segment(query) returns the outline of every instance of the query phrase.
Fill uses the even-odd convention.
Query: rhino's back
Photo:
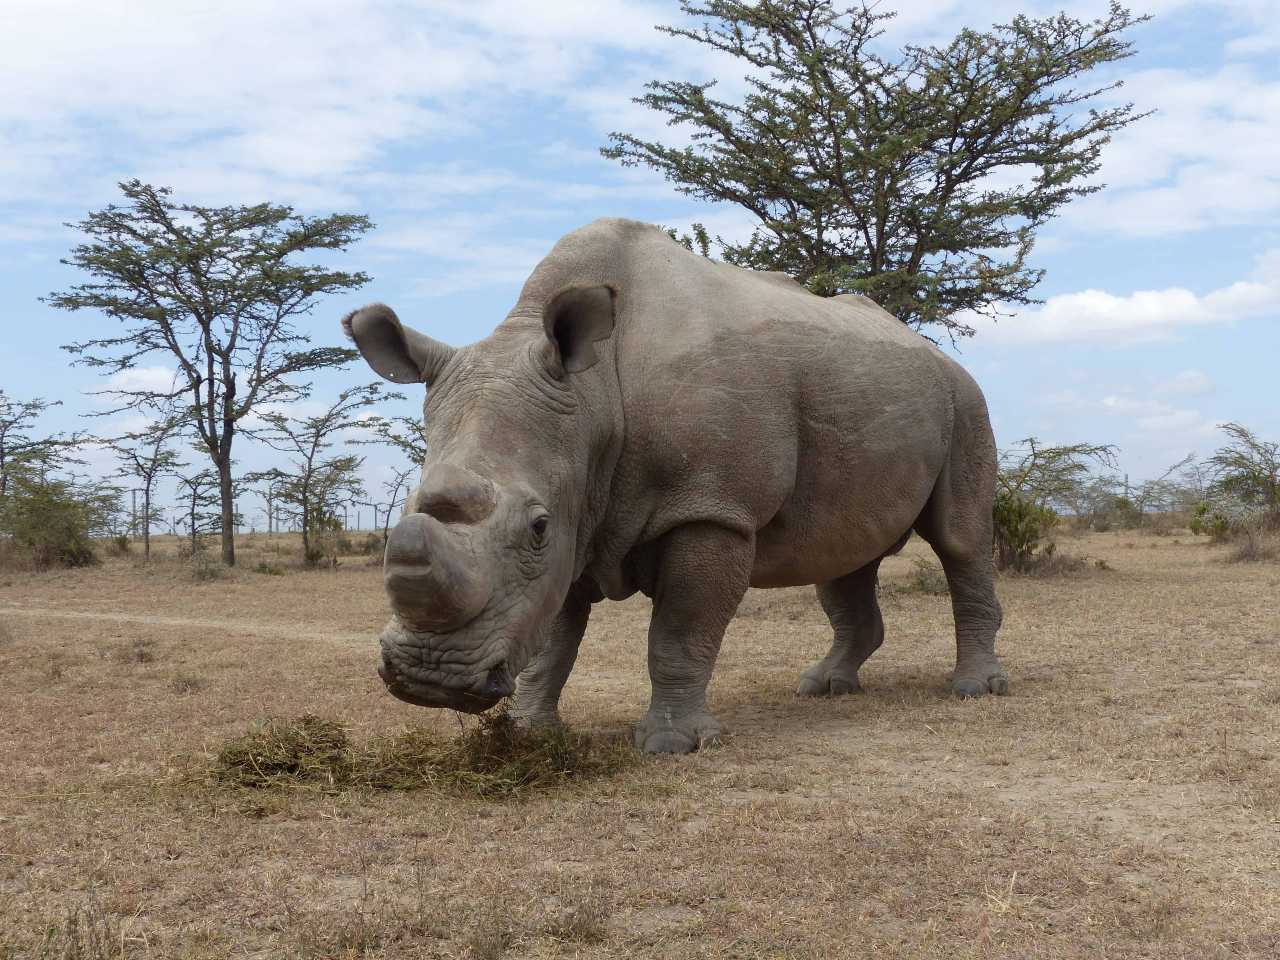
[[[551,291],[567,283],[612,283],[618,290],[618,323],[612,344],[625,421],[625,439],[611,508],[623,537],[643,543],[680,524],[708,520],[755,532],[757,539],[756,585],[813,582],[846,573],[889,548],[918,516],[947,455],[952,423],[953,379],[940,351],[863,298],[823,299],[780,275],[755,273],[695,256],[655,228],[630,221],[600,221],[564,238],[529,282]]]

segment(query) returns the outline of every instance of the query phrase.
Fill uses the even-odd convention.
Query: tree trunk
[[[145,490],[144,497],[143,533],[144,551],[144,562],[150,562],[150,525],[151,503],[151,491],[149,486]]]
[[[224,565],[230,567],[235,565],[234,523],[234,504],[230,457],[217,461],[221,508],[221,558]]]

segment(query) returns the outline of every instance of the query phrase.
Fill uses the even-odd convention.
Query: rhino
[[[533,270],[507,318],[480,342],[456,349],[408,327],[384,304],[367,305],[343,318],[344,329],[375,373],[398,384],[424,383],[424,470],[385,546],[384,579],[393,615],[380,637],[379,673],[390,693],[411,704],[480,713],[513,694],[512,715],[530,725],[559,724],[558,704],[594,604],[643,592],[653,602],[647,649],[652,702],[635,729],[635,744],[646,752],[684,753],[715,740],[722,729],[708,707],[706,691],[724,633],[748,587],[814,586],[834,632],[830,651],[799,677],[800,696],[858,693],[860,668],[885,635],[876,595],[878,565],[917,532],[939,556],[951,591],[957,653],[952,688],[962,697],[1007,693],[1008,680],[993,647],[1002,616],[994,588],[991,518],[998,460],[984,397],[973,379],[952,359],[866,298],[816,296],[783,274],[749,271],[691,253],[655,225],[604,218],[565,235]]]

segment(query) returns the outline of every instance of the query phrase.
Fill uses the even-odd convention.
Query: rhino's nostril
[[[511,695],[514,690],[514,685],[504,663],[497,665],[490,670],[481,695],[495,699],[501,699]]]

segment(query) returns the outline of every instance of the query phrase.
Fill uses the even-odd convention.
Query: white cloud
[[[379,232],[370,242],[371,248],[418,255],[431,266],[428,273],[417,278],[411,286],[418,295],[428,297],[523,281],[547,251],[549,246],[527,238],[514,241],[494,238],[502,223],[502,218],[494,215],[488,217],[470,216],[433,217],[429,222],[418,221],[393,225]]]
[[[1121,295],[1093,289],[1050,297],[1041,307],[1021,310],[996,322],[982,317],[965,317],[982,335],[995,341],[1023,342],[1103,341],[1128,343],[1170,339],[1191,328],[1210,326],[1232,326],[1240,320],[1280,315],[1280,251],[1272,250],[1259,257],[1253,277],[1201,295],[1180,287],[1142,291]]]
[[[1134,102],[1141,109],[1155,108],[1157,112],[1119,133],[1105,149],[1098,181],[1108,184],[1108,189],[1070,205],[1062,217],[1065,224],[1080,230],[1147,236],[1215,227],[1270,223],[1280,211],[1280,80],[1251,66],[1230,62],[1214,71],[1154,69],[1130,75],[1114,99]]]
[[[659,60],[680,47],[651,29],[671,11],[665,5],[625,0],[579,0],[542,6],[535,15],[514,0],[426,0],[416,3],[318,0],[300,17],[295,4],[238,0],[200,6],[143,0],[124,6],[65,0],[9,0],[0,18],[0,201],[27,204],[33,199],[95,202],[114,176],[146,175],[207,199],[242,198],[269,185],[271,197],[301,204],[329,204],[342,197],[345,178],[377,168],[392,145],[456,135],[505,112],[540,110],[539,98],[571,99],[591,94],[601,115],[619,109],[638,91],[639,82],[601,98],[601,83],[583,84],[584,75],[610,65],[608,50],[622,50]],[[629,69],[646,73],[652,65],[630,58]],[[66,197],[67,183],[75,182],[80,196]]]
[[[102,384],[93,388],[94,392],[140,392],[147,391],[159,393],[167,393],[173,389],[175,378],[175,368],[158,365],[154,366],[136,367],[113,374]],[[109,397],[100,398],[103,405],[116,405]]]
[[[1080,390],[1063,390],[1040,398],[1040,412],[1022,430],[1040,436],[1059,435],[1065,443],[1086,439],[1116,443],[1126,471],[1134,471],[1135,478],[1158,476],[1170,465],[1193,451],[1210,449],[1217,442],[1220,417],[1207,414],[1201,409],[1180,405],[1139,392],[1131,384],[1111,385],[1112,389],[1095,380],[1081,385]]]
[[[1197,369],[1185,369],[1170,377],[1154,384],[1153,389],[1155,393],[1163,395],[1186,396],[1199,396],[1213,391],[1214,385],[1212,379],[1202,371]]]

